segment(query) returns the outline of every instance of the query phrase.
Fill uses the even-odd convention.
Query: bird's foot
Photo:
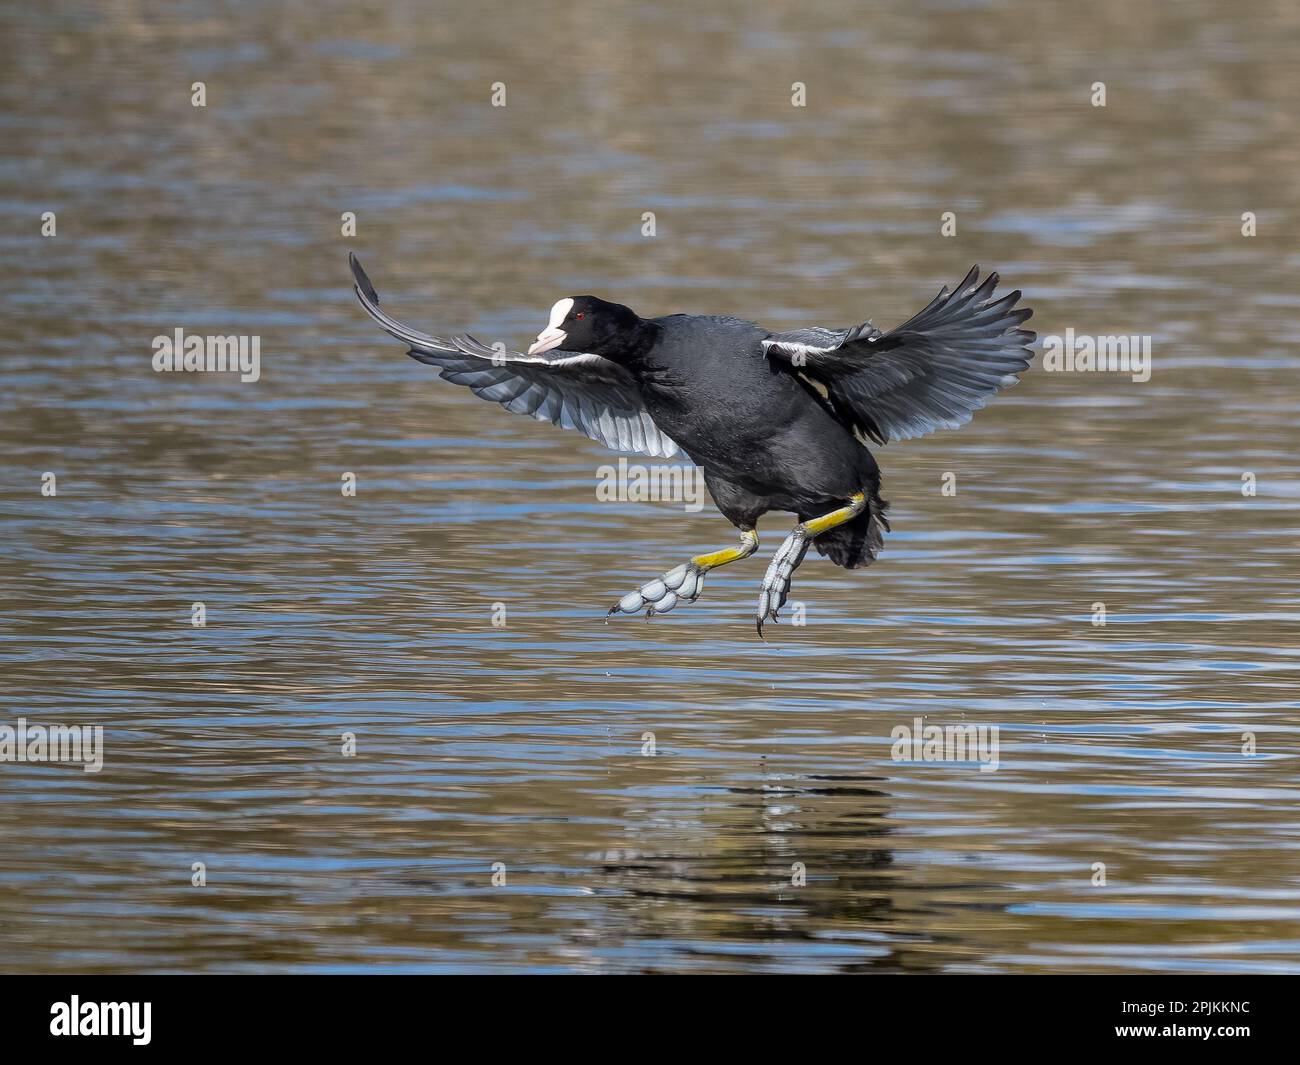
[[[620,599],[608,612],[607,619],[619,613],[636,614],[643,610],[647,618],[670,611],[680,604],[694,602],[703,591],[705,568],[693,562],[688,562],[647,583]]]
[[[773,557],[764,577],[759,597],[756,627],[759,636],[763,639],[763,625],[767,620],[777,622],[779,609],[785,604],[790,589],[793,572],[802,562],[812,538],[797,527],[781,545]]]

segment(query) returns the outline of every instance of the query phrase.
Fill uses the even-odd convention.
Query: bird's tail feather
[[[883,546],[883,534],[891,529],[886,514],[889,504],[873,492],[868,501],[867,508],[854,519],[820,535],[813,541],[819,552],[837,565],[849,569],[864,568],[872,563]]]

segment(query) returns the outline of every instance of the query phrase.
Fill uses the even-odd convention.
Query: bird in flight
[[[756,621],[759,637],[787,600],[793,575],[811,545],[839,567],[862,568],[874,561],[889,527],[878,464],[868,447],[963,425],[997,392],[1028,368],[1035,334],[1019,327],[1033,312],[1017,306],[1019,290],[993,300],[998,274],[982,278],[975,266],[951,293],[946,286],[921,312],[888,332],[867,323],[837,330],[818,326],[777,333],[738,318],[679,314],[644,320],[627,307],[584,294],[558,300],[537,340],[523,354],[485,345],[467,334],[444,339],[406,327],[381,310],[378,294],[354,254],[350,259],[357,297],[382,329],[408,346],[410,357],[439,369],[442,378],[516,412],[581,432],[612,450],[667,458],[683,451],[698,465],[717,508],[740,532],[740,545],[693,557],[621,598],[608,613],[658,615],[698,599],[709,571],[752,555],[758,548],[757,520],[768,511],[792,512],[798,520],[771,560],[761,586]]]

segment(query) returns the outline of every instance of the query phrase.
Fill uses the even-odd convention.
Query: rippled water
[[[0,959],[18,971],[488,970],[581,971],[1294,971],[1300,961],[1296,425],[1299,13],[1287,3],[1069,4],[609,4],[577,1],[434,9],[418,3],[3,5],[1,287],[1,721],[103,725],[104,769],[0,762]],[[640,582],[735,535],[712,508],[597,501],[598,446],[480,402],[408,359],[355,306],[345,266],[359,252],[396,315],[426,328],[525,342],[560,295],[592,291],[650,313],[734,313],[776,327],[900,322],[977,261],[1024,289],[1040,334],[1149,334],[1152,377],[1034,371],[963,430],[880,450],[895,529],[873,569],[849,574],[811,556],[794,583],[807,623],[753,636],[759,558],[719,572],[701,602],[662,619],[603,624],[605,607]],[[261,380],[152,372],[151,338],[176,329],[261,336]],[[999,728],[999,768],[892,760],[891,731],[914,720]],[[787,522],[771,514],[760,528],[769,553]]]

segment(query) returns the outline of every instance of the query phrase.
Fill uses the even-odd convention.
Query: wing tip
[[[377,305],[380,301],[378,293],[354,252],[349,252],[349,266],[359,293],[366,299]]]

